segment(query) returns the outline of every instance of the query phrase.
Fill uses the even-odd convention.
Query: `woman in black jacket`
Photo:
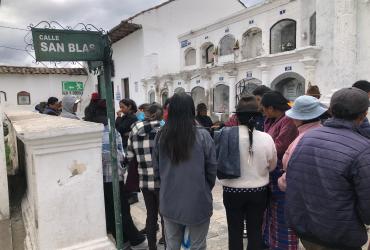
[[[132,125],[138,121],[138,120],[135,114],[137,111],[137,107],[136,102],[132,100],[127,98],[126,99],[122,99],[119,104],[121,110],[117,112],[117,117],[115,125],[120,134],[121,134],[123,147],[126,151],[129,134],[131,130]]]

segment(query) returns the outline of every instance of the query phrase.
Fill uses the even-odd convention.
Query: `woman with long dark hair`
[[[267,211],[264,236],[265,243],[269,245],[269,250],[280,249],[298,250],[298,239],[294,231],[289,228],[286,222],[284,213],[285,207],[285,192],[281,191],[278,186],[278,179],[282,176],[284,172],[282,164],[282,160],[285,153],[289,146],[294,140],[298,136],[298,132],[297,128],[294,124],[293,120],[286,116],[285,117],[285,112],[290,109],[289,102],[279,91],[272,91],[263,95],[261,102],[266,119],[264,129],[274,139],[278,159],[276,168],[270,175],[270,189],[271,193]]]
[[[229,249],[236,250],[243,250],[243,239],[244,219],[246,219],[248,242],[248,250],[263,250],[262,237],[262,224],[267,202],[269,178],[269,172],[275,170],[277,158],[274,142],[270,135],[255,129],[256,121],[260,115],[257,102],[255,96],[246,96],[241,98],[237,105],[236,112],[239,126],[230,127],[226,127],[215,135],[217,148],[218,170],[218,176],[223,186],[223,200],[226,211],[228,227]]]
[[[132,124],[133,124],[139,120],[136,116],[137,108],[136,102],[132,100],[127,98],[126,99],[122,99],[119,103],[120,109],[117,113],[116,125],[116,129],[118,130],[121,135],[124,149],[128,148],[127,147],[127,143]]]
[[[174,250],[180,249],[186,226],[189,232],[192,249],[206,249],[206,238],[213,210],[212,201],[212,195],[211,191],[215,183],[217,165],[214,144],[212,139],[208,131],[195,125],[195,109],[193,100],[188,94],[175,94],[171,99],[169,106],[168,120],[163,128],[156,136],[152,159],[155,174],[160,180],[160,211],[164,218],[167,249]]]

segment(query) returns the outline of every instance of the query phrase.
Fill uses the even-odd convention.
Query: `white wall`
[[[256,27],[260,28],[262,31],[262,47],[264,51],[264,55],[268,55],[270,52],[270,29],[277,21],[284,19],[292,19],[297,21],[297,40],[296,38],[297,48],[305,46],[305,42],[301,40],[300,32],[301,34],[301,13],[299,1],[290,2],[286,0],[280,0],[269,4],[268,4],[251,8],[231,16],[212,25],[201,28],[203,29],[196,30],[194,34],[185,35],[179,38],[182,40],[188,40],[192,43],[187,47],[181,49],[181,57],[183,57],[186,49],[190,46],[197,49],[197,53],[200,53],[200,49],[203,44],[210,42],[219,47],[219,42],[225,35],[230,34],[234,36],[239,41],[240,47],[242,44],[243,34],[250,29]],[[281,10],[285,10],[285,14],[280,14]],[[252,24],[248,23],[253,20]],[[202,66],[199,63],[198,66]],[[186,66],[184,69],[188,69]]]
[[[115,84],[115,91],[119,85],[121,93],[121,98],[124,98],[124,95],[121,84],[122,79],[129,78],[130,88],[130,98],[133,99],[139,103],[145,102],[145,95],[139,94],[144,91],[142,86],[141,79],[145,77],[146,72],[144,71],[145,67],[144,61],[149,58],[144,58],[143,39],[143,32],[144,31],[140,30],[135,32],[127,37],[113,44],[113,58],[115,66],[115,76],[113,80]],[[135,91],[135,83],[136,81],[139,87],[139,92]],[[149,65],[148,68],[152,65]]]
[[[358,67],[357,76],[357,80],[364,79],[370,81],[370,69],[369,71],[370,63],[370,35],[369,31],[370,17],[370,1],[365,2],[367,1],[357,1],[357,7],[358,11],[357,18],[357,32],[356,30],[357,38],[357,48],[358,52],[357,54],[358,62],[357,60]]]
[[[0,221],[8,219],[10,214],[9,211],[9,201],[7,171],[6,159],[5,150],[4,138],[3,129],[3,108],[1,103],[0,106]]]
[[[363,79],[370,80],[370,73],[369,69],[370,61],[370,48],[368,27],[370,22],[370,2],[365,0],[339,0],[335,1],[316,1],[317,15],[317,45],[322,48],[317,66],[316,75],[317,82],[325,93],[329,93],[336,89],[350,86],[357,80]]]
[[[0,91],[6,92],[7,96],[7,101],[5,105],[5,109],[18,108],[29,110],[34,110],[35,105],[43,101],[46,102],[49,97],[54,96],[61,100],[63,96],[62,93],[62,81],[79,81],[85,83],[85,88],[84,93],[81,99],[83,104],[79,106],[78,113],[83,113],[84,107],[88,104],[91,93],[95,91],[96,78],[89,76],[52,75],[42,75],[4,74],[0,74]],[[17,93],[21,91],[25,91],[30,93],[31,105],[17,105]]]
[[[117,42],[113,46],[113,58],[115,62],[116,75],[114,79],[115,85],[121,89],[121,79],[129,77],[130,85],[130,97],[139,104],[147,101],[143,91],[150,91],[142,86],[141,80],[150,77],[179,72],[180,68],[180,45],[178,40],[178,36],[194,28],[208,24],[228,15],[244,9],[244,7],[236,0],[221,1],[207,0],[177,0],[161,7],[145,13],[133,19],[132,22],[143,25],[142,30],[137,31]],[[139,91],[135,92],[134,82],[139,83]],[[151,56],[156,53],[158,56]]]

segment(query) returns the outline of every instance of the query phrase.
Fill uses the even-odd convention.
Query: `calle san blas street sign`
[[[104,58],[104,46],[101,32],[89,31],[67,30],[46,29],[32,28],[32,37],[37,61],[102,61]]]

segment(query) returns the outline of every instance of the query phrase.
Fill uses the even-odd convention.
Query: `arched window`
[[[285,19],[280,21],[273,25],[270,31],[270,52],[271,54],[283,52],[293,50],[296,48],[296,21],[289,19]]]
[[[184,93],[185,91],[185,89],[181,87],[177,87],[174,91],[175,94]]]
[[[212,43],[208,42],[201,46],[202,60],[202,65],[204,65],[209,64],[214,62],[214,51],[215,47]]]
[[[185,66],[189,66],[197,64],[196,63],[196,50],[192,48],[191,48],[185,51]]]
[[[150,104],[155,102],[155,92],[153,91],[152,90],[149,94],[149,102]]]
[[[310,18],[310,44],[311,46],[315,46],[316,44],[316,11]]]
[[[30,105],[31,103],[30,97],[30,93],[25,91],[22,91],[17,93],[17,101],[18,105]]]
[[[213,101],[214,101],[213,105],[214,109],[214,112],[219,113],[228,113],[229,111],[229,86],[222,84],[219,85],[218,84],[214,90]]]
[[[223,37],[220,42],[219,55],[222,56],[233,54],[233,50],[235,43],[235,38],[231,35],[227,35]]]
[[[164,104],[168,98],[168,90],[164,90],[162,93],[161,97],[162,105],[164,105]]]
[[[305,94],[305,80],[302,76],[297,73],[293,72],[287,72],[277,77],[273,80],[271,84],[271,88],[276,90],[283,94],[288,100],[293,101],[298,97]]]
[[[202,87],[196,87],[192,89],[191,94],[192,97],[195,105],[195,107],[200,103],[208,103],[206,102],[205,89]]]
[[[258,28],[252,28],[243,34],[242,45],[242,50],[241,52],[244,59],[247,59],[256,57],[261,55],[262,53],[262,30]]]
[[[205,53],[206,51],[205,55],[206,53],[206,64],[213,63],[214,61],[214,45],[212,45],[214,44],[210,45],[206,48]]]
[[[243,79],[239,81],[236,85],[236,103],[234,104],[237,104],[241,97],[248,94],[252,94],[252,93],[256,87],[262,84],[262,83],[259,79],[253,78],[249,79]]]

